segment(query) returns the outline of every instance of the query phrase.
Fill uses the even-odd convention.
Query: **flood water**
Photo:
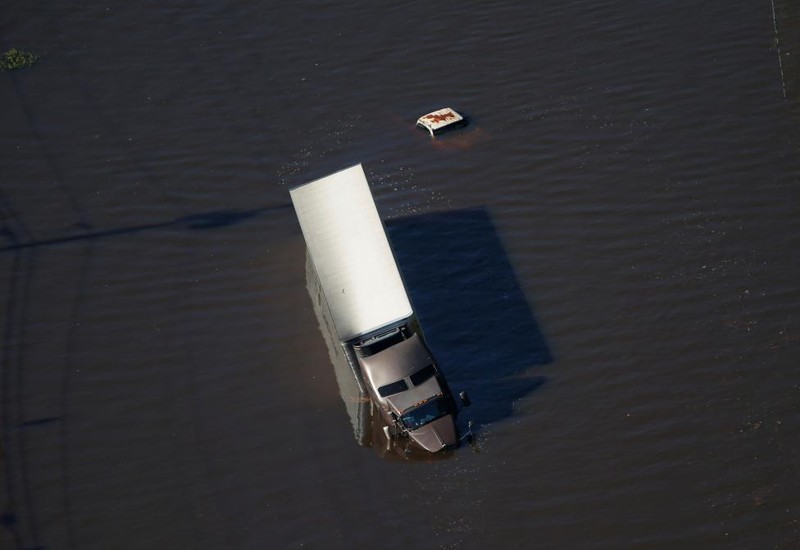
[[[301,548],[797,548],[800,544],[800,254],[800,8],[786,0],[742,1],[390,2],[109,2],[81,4],[13,1],[2,8],[0,47],[34,50],[42,59],[28,70],[0,73],[0,346],[0,547],[4,549]],[[357,445],[306,287],[304,245],[287,189],[362,162],[426,336],[454,390],[470,391],[476,442],[434,462],[400,460]],[[470,127],[435,141],[412,126],[421,113],[451,105],[471,117]]]

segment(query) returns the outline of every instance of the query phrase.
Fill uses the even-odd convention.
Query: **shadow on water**
[[[473,402],[467,414],[480,426],[511,417],[514,402],[534,391],[546,381],[546,377],[529,372],[532,367],[552,362],[552,355],[518,280],[487,209],[480,207],[388,220],[386,226],[405,282],[429,344],[433,349],[454,391],[468,390]]]
[[[291,211],[291,204],[280,205],[247,210],[233,209],[207,212],[184,216],[162,222],[115,228],[99,231],[82,232],[77,234],[41,240],[20,240],[16,234],[7,225],[0,229],[0,235],[4,235],[12,244],[0,247],[0,252],[36,247],[56,245],[78,241],[91,240],[124,235],[128,235],[152,230],[172,228],[194,230],[216,229],[231,226],[262,214],[274,211]]]

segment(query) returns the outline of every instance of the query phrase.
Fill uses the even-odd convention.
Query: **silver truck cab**
[[[385,431],[387,436],[407,435],[412,441],[430,453],[458,446],[458,439],[455,420],[457,407],[444,377],[421,336],[405,325],[364,341],[355,347],[357,359],[366,385],[371,397],[388,425]],[[462,394],[462,401],[467,404],[466,394]]]

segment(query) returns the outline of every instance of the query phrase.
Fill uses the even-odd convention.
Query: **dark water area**
[[[404,278],[413,302],[420,312],[420,321],[429,339],[436,344],[435,356],[445,364],[451,365],[450,384],[459,390],[466,390],[474,402],[468,413],[474,424],[490,424],[513,416],[512,404],[543,384],[547,378],[529,369],[552,362],[551,352],[531,310],[489,214],[485,207],[429,213],[390,220],[386,227],[399,263],[404,266]],[[446,281],[459,281],[458,285],[448,285]]]
[[[0,445],[0,548],[337,548],[370,546],[440,548],[796,548],[800,543],[800,289],[800,70],[800,20],[795,2],[579,1],[574,2],[300,3],[110,2],[94,5],[11,2],[1,11],[0,47],[34,50],[41,60],[28,70],[0,73]],[[363,164],[429,342],[453,386],[470,390],[477,443],[431,463],[391,460],[356,444],[305,284],[305,249],[287,189],[359,162]],[[433,140],[412,126],[417,117],[444,105],[463,110],[473,123],[463,131]]]

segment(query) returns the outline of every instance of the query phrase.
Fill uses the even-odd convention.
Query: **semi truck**
[[[402,439],[432,454],[458,446],[459,440],[456,418],[461,407],[470,404],[465,391],[459,395],[459,402],[453,397],[444,375],[427,344],[412,306],[372,195],[362,166],[359,164],[289,190],[306,245],[306,275],[308,288],[334,368],[338,384],[359,443],[370,444],[371,425],[379,414],[386,445]]]

